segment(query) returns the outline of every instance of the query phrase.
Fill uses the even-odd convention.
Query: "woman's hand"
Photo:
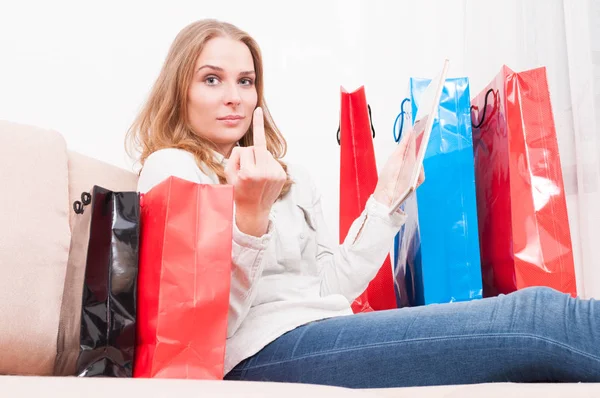
[[[405,190],[409,187],[413,168],[416,161],[416,143],[414,130],[410,130],[405,132],[404,136],[384,166],[379,175],[377,186],[373,194],[374,198],[380,203],[390,207]],[[425,179],[423,168],[421,168],[421,172],[418,180],[417,187],[421,185]],[[413,128],[424,128],[424,124],[419,123]]]
[[[260,236],[267,232],[270,209],[279,196],[287,178],[286,173],[278,162],[267,149],[264,127],[264,116],[261,108],[256,108],[253,117],[253,139],[254,145],[250,147],[234,147],[225,170],[227,182],[234,186],[234,198],[236,206],[236,225],[240,231],[249,235]]]

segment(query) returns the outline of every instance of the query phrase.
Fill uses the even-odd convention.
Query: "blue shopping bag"
[[[472,134],[471,129],[470,98],[468,78],[455,78],[446,80],[424,160],[425,181],[414,194],[405,201],[402,208],[408,215],[408,219],[396,237],[394,244],[394,275],[397,298],[399,307],[465,301],[482,298],[482,289]],[[417,113],[420,97],[431,80],[410,78],[410,98],[404,100],[394,126],[394,137],[398,142],[402,131]],[[411,110],[405,111],[409,104]]]

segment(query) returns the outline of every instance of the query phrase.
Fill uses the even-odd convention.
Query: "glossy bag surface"
[[[473,149],[470,114],[470,95],[468,78],[448,78],[444,85],[439,107],[434,122],[424,161],[425,181],[405,204],[404,209],[408,217],[395,242],[395,279],[400,307],[474,300],[482,297],[482,289]],[[420,97],[431,81],[427,79],[411,78],[410,83],[410,115],[404,123],[413,121],[418,110]]]
[[[169,177],[142,196],[142,224],[139,277],[137,344],[134,377],[194,379],[223,379],[230,288],[233,216],[233,187],[228,185],[197,184],[174,177]]]
[[[89,206],[85,206],[85,195],[81,195],[84,202],[80,204],[81,211],[88,212],[90,217],[89,236],[83,285],[80,325],[80,350],[76,363],[76,376],[132,377],[135,346],[137,290],[140,216],[139,195],[135,192],[114,192],[95,185],[90,195],[91,201]]]
[[[538,68],[516,73],[505,65],[498,75],[472,102],[474,149],[484,291],[485,297],[508,293],[530,286],[546,286],[576,296],[576,287],[573,254],[557,138],[545,68]]]

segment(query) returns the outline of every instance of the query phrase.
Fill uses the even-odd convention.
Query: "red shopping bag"
[[[137,339],[134,372],[134,377],[178,378],[189,379],[223,379],[230,285],[233,213],[233,190],[232,186],[196,184],[174,177],[170,177],[142,196],[140,254],[138,284]]]
[[[350,94],[342,88],[341,97],[341,117],[338,138],[341,148],[340,187],[340,208],[339,231],[340,243],[344,241],[353,222],[362,212],[369,197],[373,192],[377,184],[378,177],[371,133],[375,134],[370,119],[370,109],[367,104],[364,87],[360,88]],[[389,254],[376,277],[371,281],[365,292],[354,301],[352,308],[354,313],[397,308],[393,279],[393,273]]]
[[[499,74],[472,102],[473,135],[476,175],[476,182],[484,296],[488,297],[507,293],[530,286],[546,286],[576,296],[576,287],[573,256],[559,152],[545,68],[540,68],[518,73],[504,66]]]

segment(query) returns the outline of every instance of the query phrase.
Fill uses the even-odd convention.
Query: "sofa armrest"
[[[58,322],[70,241],[70,231],[68,221],[68,182],[66,145],[62,136],[56,132],[0,120],[0,184],[2,191],[0,200],[0,286],[0,374],[47,375],[52,374],[56,352]]]

